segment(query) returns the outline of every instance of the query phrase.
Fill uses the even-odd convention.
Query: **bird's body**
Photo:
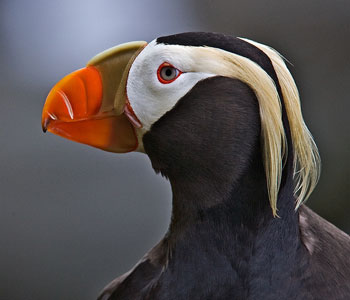
[[[154,170],[169,179],[173,193],[172,219],[167,234],[132,270],[111,282],[100,295],[99,300],[150,299],[158,300],[197,299],[250,299],[334,299],[341,300],[350,299],[350,238],[306,207],[300,204],[316,184],[318,176],[318,152],[309,133],[302,120],[296,88],[281,59],[264,46],[219,34],[192,33],[160,38],[147,45],[137,44],[137,53],[129,58],[120,82],[125,82],[126,98],[117,90],[114,113],[120,98],[125,100],[124,113],[133,126],[134,136],[128,128],[127,135],[130,150],[136,149],[149,155]],[[49,100],[43,116],[43,127],[72,139],[77,132],[62,127],[57,120],[64,120],[69,126],[68,114],[72,118],[75,104],[60,117],[61,112]],[[123,142],[127,137],[123,136],[116,141],[108,142],[84,142],[110,151],[125,152]],[[112,55],[109,51],[107,55],[95,59],[92,66],[101,71]],[[97,116],[102,120],[106,112]],[[117,123],[125,122],[118,116]],[[91,119],[98,119],[94,114]]]
[[[222,238],[222,232],[214,232],[204,237],[200,235],[193,239],[193,234],[197,234],[195,229],[188,233],[185,240],[177,244],[175,254],[169,257],[169,237],[165,238],[155,247],[129,272],[111,282],[105,289],[99,299],[218,299],[243,299],[247,300],[264,299],[340,299],[345,300],[349,299],[350,288],[349,283],[350,271],[349,257],[343,249],[350,249],[350,242],[348,237],[341,231],[323,219],[303,205],[300,209],[300,218],[307,218],[307,230],[300,224],[301,230],[299,235],[289,241],[283,240],[275,246],[268,247],[269,253],[266,253],[266,234],[260,232],[256,234],[245,228],[231,232],[233,239],[228,241]],[[304,244],[314,247],[314,250],[309,250]],[[209,227],[202,226],[203,231]]]
[[[171,224],[165,238],[143,258],[133,270],[110,284],[101,295],[100,300],[133,299],[252,299],[348,299],[350,294],[350,238],[306,207],[302,205],[296,213],[294,207],[293,179],[287,172],[279,197],[279,218],[272,218],[269,204],[264,169],[257,146],[260,137],[258,105],[254,95],[247,86],[236,80],[219,77],[214,77],[197,85],[185,98],[180,100],[175,108],[156,123],[152,129],[144,138],[144,147],[151,159],[153,168],[169,178],[173,193],[173,211]],[[192,152],[186,148],[174,150],[174,142],[185,139],[182,128],[190,120],[195,122],[205,118],[205,128],[198,128],[198,132],[191,132]],[[204,137],[200,132],[207,131],[218,122],[222,122],[219,127],[229,129]],[[208,108],[213,96],[223,100],[211,112]],[[201,152],[208,142],[216,144],[215,150]],[[231,135],[231,145],[221,137]],[[236,142],[244,137],[245,145]],[[233,110],[237,113],[232,119],[230,115]],[[198,139],[193,144],[194,134]],[[224,123],[235,121],[229,126]],[[231,97],[224,97],[227,92]],[[200,152],[200,159],[195,158]]]

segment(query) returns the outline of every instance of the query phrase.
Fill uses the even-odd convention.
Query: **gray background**
[[[294,64],[290,67],[300,91],[305,119],[317,142],[323,161],[322,177],[308,204],[319,213],[349,233],[350,229],[349,208],[350,147],[349,142],[350,16],[350,2],[333,0],[314,1],[217,1],[202,0],[184,1],[114,1],[110,0],[88,1],[47,1],[1,0],[0,5],[0,221],[0,300],[66,300],[95,299],[100,289],[112,279],[130,268],[166,231],[170,215],[171,194],[169,184],[159,176],[155,176],[147,156],[136,153],[115,155],[68,141],[53,135],[41,133],[41,110],[46,96],[53,84],[65,75],[82,66],[98,52],[120,43],[135,40],[151,40],[162,35],[186,31],[219,31],[253,39],[273,46]]]

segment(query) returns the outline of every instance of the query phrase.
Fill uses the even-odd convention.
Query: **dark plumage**
[[[345,299],[350,299],[350,241],[349,237],[304,206],[294,212],[293,180],[289,173],[279,193],[279,218],[273,218],[269,204],[260,150],[260,124],[256,97],[249,88],[238,80],[216,77],[200,82],[169,112],[160,119],[144,137],[145,149],[151,160],[154,169],[170,179],[173,192],[173,211],[171,225],[165,238],[147,254],[131,272],[117,279],[109,285],[99,299]]]
[[[319,159],[317,149],[302,119],[297,92],[293,79],[277,53],[263,45],[221,34],[207,33],[186,33],[159,38],[149,44],[138,42],[120,46],[99,55],[90,61],[88,67],[70,75],[53,89],[44,108],[42,123],[44,129],[74,140],[109,151],[122,152],[136,150],[147,153],[155,171],[170,179],[173,195],[173,207],[171,223],[166,235],[132,270],[111,282],[100,295],[99,300],[185,300],[226,300],[323,299],[350,300],[350,237],[317,215],[304,205],[299,206],[316,184],[319,172]],[[163,65],[168,69],[168,78],[161,78]],[[82,89],[80,94],[75,90],[76,85]],[[80,82],[90,86],[82,88]],[[300,190],[295,192],[299,180]]]

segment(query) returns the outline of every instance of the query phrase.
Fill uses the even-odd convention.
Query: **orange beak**
[[[146,44],[145,42],[134,42],[115,47],[100,54],[91,60],[85,68],[76,71],[66,76],[52,88],[45,102],[42,114],[42,127],[44,132],[48,131],[71,140],[112,152],[124,153],[136,150],[138,146],[138,141],[134,127],[125,113],[124,109],[127,102],[126,91],[126,83],[128,72],[133,61]],[[130,110],[126,111],[130,114]]]

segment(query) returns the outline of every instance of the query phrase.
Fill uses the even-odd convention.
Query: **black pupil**
[[[171,68],[166,68],[165,73],[166,76],[169,77],[172,75],[173,71]]]

